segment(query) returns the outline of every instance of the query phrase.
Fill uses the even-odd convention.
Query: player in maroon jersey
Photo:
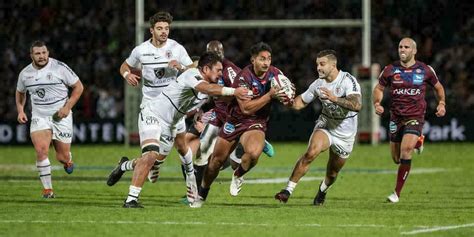
[[[237,100],[233,100],[228,108],[226,121],[219,132],[219,136],[207,168],[205,172],[199,193],[199,198],[189,206],[193,207],[201,207],[208,194],[212,183],[218,175],[221,167],[227,158],[229,154],[237,144],[240,141],[244,149],[244,154],[241,159],[241,163],[234,172],[230,188],[230,195],[237,196],[241,188],[243,178],[242,176],[255,166],[262,151],[264,146],[265,134],[270,113],[272,99],[279,89],[271,87],[271,80],[275,77],[283,74],[278,68],[271,66],[271,47],[265,43],[261,42],[251,47],[251,64],[247,66],[236,76],[236,80],[234,80],[233,87],[244,87],[253,92],[253,98],[249,101]]]
[[[388,201],[395,203],[399,201],[400,193],[409,173],[411,166],[412,153],[420,137],[422,138],[422,130],[424,122],[424,117],[426,109],[426,103],[425,99],[426,85],[433,87],[438,101],[436,116],[441,117],[445,115],[445,94],[443,86],[439,81],[434,70],[429,66],[422,62],[415,60],[415,56],[417,51],[416,42],[410,38],[404,38],[399,42],[398,52],[400,60],[393,63],[385,67],[379,78],[379,84],[374,88],[373,95],[373,99],[375,110],[377,115],[383,114],[384,108],[380,104],[383,98],[383,94],[385,87],[389,88],[392,101],[390,107],[390,122],[389,126],[390,134],[390,145],[392,158],[395,163],[399,165],[396,185],[395,190],[392,194],[388,196]]]

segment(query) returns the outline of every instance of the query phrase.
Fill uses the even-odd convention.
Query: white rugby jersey
[[[168,67],[168,63],[172,60],[177,60],[183,67],[192,64],[192,61],[184,47],[174,40],[168,39],[164,46],[159,49],[152,44],[150,39],[137,46],[132,50],[131,55],[126,60],[127,64],[135,68],[142,67],[142,78],[143,82],[142,93],[143,94],[142,103],[150,100],[156,97],[162,92],[164,87],[168,86],[170,82],[176,79],[178,71]]]
[[[32,106],[32,115],[43,116],[51,116],[56,112],[64,105],[68,98],[68,88],[74,84],[79,80],[78,76],[64,63],[53,58],[49,58],[48,64],[42,68],[38,70],[31,63],[20,72],[17,84],[17,91],[24,93],[28,90]]]
[[[352,111],[335,104],[331,101],[320,98],[321,92],[320,88],[323,87],[328,88],[336,97],[345,97],[351,94],[361,94],[360,86],[355,78],[347,72],[339,71],[337,78],[333,81],[329,83],[323,79],[316,79],[301,96],[303,101],[308,104],[317,98],[321,101],[323,109],[319,119],[318,117],[319,126],[327,129],[334,135],[341,138],[354,138],[357,131],[357,112]]]
[[[204,82],[198,68],[191,68],[182,73],[176,80],[172,81],[164,91],[155,99],[149,103],[152,111],[157,113],[160,118],[171,125],[176,123],[185,116],[186,112],[199,106],[208,99],[208,95],[199,92],[194,89],[198,84]]]

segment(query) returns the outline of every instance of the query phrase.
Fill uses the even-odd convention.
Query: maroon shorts
[[[218,110],[214,110],[212,115],[208,123],[220,128],[221,127],[222,127],[225,122],[226,118],[226,113],[222,112]]]
[[[266,122],[253,121],[249,121],[241,123],[236,124],[236,125],[229,122],[227,122],[223,125],[219,131],[219,137],[221,137],[226,140],[230,142],[239,139],[242,134],[247,131],[252,130],[260,130],[264,132],[266,131],[267,126]]]
[[[424,119],[423,117],[413,118],[405,118],[401,117],[391,116],[390,121],[389,127],[390,137],[390,141],[393,142],[400,143],[402,140],[403,135],[409,133],[409,134],[413,134],[419,136],[421,136],[424,123]]]

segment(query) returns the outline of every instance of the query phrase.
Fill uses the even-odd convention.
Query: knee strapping
[[[145,145],[142,147],[142,155],[149,152],[156,152],[154,153],[159,154],[160,149],[158,144],[154,143],[150,143]]]

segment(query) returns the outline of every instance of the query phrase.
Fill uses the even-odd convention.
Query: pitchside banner
[[[100,121],[95,121],[75,122],[73,128],[74,128],[73,135],[73,143],[91,144],[94,143],[123,143],[126,132],[123,121],[115,120],[102,120]],[[23,125],[12,123],[6,123],[0,122],[0,144],[6,145],[7,144],[31,144],[29,133],[29,125]]]
[[[288,111],[273,111],[267,132],[267,136],[270,141],[307,141],[314,128],[314,122],[316,118],[315,112],[311,109],[307,109],[300,112]],[[423,130],[427,140],[435,142],[449,141],[458,142],[467,141],[474,142],[474,124],[470,122],[470,117],[474,117],[474,113],[461,115],[449,116],[442,118],[428,117]],[[124,139],[126,135],[126,130],[122,120],[102,120],[100,121],[89,121],[75,122],[74,126],[73,143],[80,144],[89,144],[124,143]],[[28,125],[21,125],[11,122],[0,122],[0,145],[27,144],[31,144]],[[381,141],[388,141],[388,121],[383,120],[381,123]]]

